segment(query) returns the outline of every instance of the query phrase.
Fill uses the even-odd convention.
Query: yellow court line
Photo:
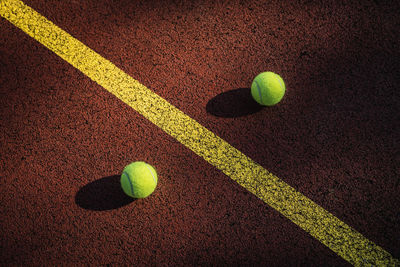
[[[19,0],[3,0],[0,5],[0,15],[42,44],[120,99],[167,133],[230,177],[235,181],[296,224],[347,261],[357,266],[367,265],[382,266],[400,266],[400,261],[383,249],[346,224],[255,162],[159,96],[119,69],[115,65],[92,50]]]

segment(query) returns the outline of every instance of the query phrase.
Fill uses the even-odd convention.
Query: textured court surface
[[[398,136],[398,69],[398,45],[395,24],[399,21],[395,5],[377,6],[373,4],[348,6],[308,3],[302,8],[275,3],[185,4],[180,3],[144,4],[117,1],[112,3],[67,3],[25,1],[33,8],[229,143],[393,255],[399,258],[398,163],[395,153]],[[2,96],[2,167],[1,171],[2,209],[2,248],[4,263],[54,264],[58,263],[123,264],[151,264],[346,265],[344,260],[278,213],[131,109],[88,78],[2,18],[1,72]],[[124,165],[136,159],[147,160],[159,170],[160,185],[150,199],[133,201],[122,196],[118,184],[118,176]],[[288,92],[283,102],[274,108],[259,108],[249,99],[248,87],[256,73],[267,68],[281,74],[288,85]]]

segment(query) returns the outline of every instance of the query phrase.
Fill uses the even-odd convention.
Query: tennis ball
[[[279,75],[272,72],[262,72],[255,77],[251,86],[251,94],[255,101],[264,106],[272,106],[280,102],[283,97],[285,93],[285,85],[283,79]]]
[[[129,196],[135,198],[144,198],[148,196],[155,190],[158,180],[156,170],[150,165],[144,162],[140,161],[136,161],[126,166],[124,169],[120,180],[123,191]]]

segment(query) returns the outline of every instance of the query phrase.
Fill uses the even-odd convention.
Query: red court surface
[[[395,258],[400,258],[399,116],[400,112],[399,86],[400,82],[399,3],[366,1],[341,4],[337,1],[219,1],[47,1],[29,0],[25,3],[242,152],[387,251]],[[0,258],[0,266],[110,265],[155,266],[213,265],[220,266],[346,266],[350,264],[314,238],[157,127],[49,50],[1,17],[0,22]],[[146,199],[133,200],[125,196],[120,188],[119,177],[125,165],[136,160],[146,161],[157,169],[159,182],[155,192]],[[257,73],[267,70],[279,73],[286,82],[287,92],[281,103],[273,107],[260,107],[251,99],[249,86]]]

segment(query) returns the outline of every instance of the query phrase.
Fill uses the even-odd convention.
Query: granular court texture
[[[399,89],[399,4],[395,2],[355,1],[346,4],[335,1],[171,1],[47,1],[25,0],[26,4],[123,71],[329,212],[398,259],[400,255],[400,244],[399,123],[400,106]],[[0,266],[104,265],[165,266],[211,265],[220,266],[346,266],[350,263],[160,128],[36,40],[1,16],[0,23]],[[135,160],[146,161],[157,169],[159,182],[155,192],[147,198],[135,200],[124,195],[118,181],[124,166]],[[286,94],[278,106],[260,107],[251,97],[249,88],[254,77],[262,71],[273,71],[281,75],[287,86]]]

